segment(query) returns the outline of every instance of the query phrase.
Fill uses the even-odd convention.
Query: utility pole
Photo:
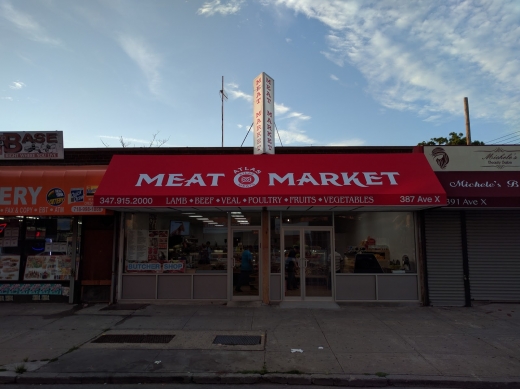
[[[219,92],[221,96],[221,102],[222,106],[221,107],[222,127],[222,147],[224,147],[224,99],[228,99],[227,95],[225,94],[224,87],[224,76],[222,76],[222,88]]]
[[[465,114],[466,130],[466,139],[467,145],[471,145],[471,137],[470,124],[469,109],[468,98],[466,97],[464,97],[464,110]]]

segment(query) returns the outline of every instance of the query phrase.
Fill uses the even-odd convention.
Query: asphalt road
[[[84,389],[108,388],[111,389],[154,389],[158,388],[165,389],[208,389],[218,387],[233,387],[243,389],[276,389],[280,388],[291,389],[323,389],[330,388],[330,386],[300,385],[268,384],[237,385],[199,384],[131,384],[123,385],[113,384],[109,385],[97,384],[84,384],[76,386],[79,388]],[[69,389],[71,385],[1,385],[2,389],[35,389],[36,387],[39,389]],[[406,389],[430,389],[432,388],[418,387],[406,387]],[[451,387],[446,387],[443,389],[458,389]],[[391,387],[395,389],[401,389],[398,387]]]

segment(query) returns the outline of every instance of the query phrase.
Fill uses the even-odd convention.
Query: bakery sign
[[[0,132],[0,159],[64,159],[63,131],[35,131],[33,132]]]
[[[254,150],[254,154],[275,154],[275,144],[274,133],[275,129],[274,118],[274,80],[263,72],[253,80],[253,106]]]
[[[472,171],[520,171],[520,146],[424,146],[424,152],[430,165],[434,171],[439,172]]]

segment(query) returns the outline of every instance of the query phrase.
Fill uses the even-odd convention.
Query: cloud
[[[4,100],[13,101],[13,98],[11,97],[7,96],[5,97],[0,97],[0,99]]]
[[[333,74],[331,74],[330,77],[332,80],[337,81],[339,80],[339,78]]]
[[[430,116],[425,119],[423,119],[423,121],[428,122],[434,122],[441,118],[443,116],[439,115],[432,115]]]
[[[292,41],[292,39],[291,38],[287,38],[285,39],[287,43],[291,43]]]
[[[47,33],[45,29],[28,14],[22,12],[14,8],[7,0],[0,5],[0,15],[14,26],[25,36],[29,39],[39,43],[47,44],[55,46],[61,45],[60,40],[50,37]]]
[[[22,82],[14,81],[16,82],[13,82],[8,86],[12,89],[16,90],[24,88],[26,85]]]
[[[328,146],[361,146],[365,144],[366,142],[365,140],[354,138],[355,139],[350,139],[341,141],[333,142],[326,145]]]
[[[197,14],[205,16],[212,16],[219,13],[225,16],[237,13],[240,9],[245,0],[230,0],[224,3],[220,0],[212,0],[214,1],[204,3],[197,11]]]
[[[127,55],[131,58],[143,73],[147,81],[148,88],[151,93],[157,96],[161,95],[160,94],[161,76],[159,71],[162,61],[161,57],[151,49],[143,39],[127,35],[120,35],[117,39],[118,42]]]
[[[282,103],[275,103],[275,124],[283,121],[284,129],[277,128],[283,144],[316,144],[317,142],[306,135],[304,131],[300,127],[303,122],[311,119],[311,117],[302,113],[293,111],[288,107]],[[231,99],[242,99],[252,104],[252,96],[240,90],[239,86],[235,83],[228,83],[226,91]]]
[[[350,65],[358,69],[368,81],[367,91],[385,107],[396,110],[411,111],[426,118],[436,115],[463,115],[463,97],[469,96],[473,117],[496,119],[511,123],[520,122],[520,61],[517,56],[520,51],[520,29],[518,25],[520,10],[517,0],[506,0],[498,2],[493,0],[469,1],[462,0],[446,2],[370,1],[354,0],[346,2],[331,0],[264,0],[265,4],[282,6],[321,22],[330,29],[326,37],[328,48],[321,53],[338,66]]]

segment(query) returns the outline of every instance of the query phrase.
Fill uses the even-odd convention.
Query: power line
[[[518,133],[519,135],[520,133],[520,131],[516,131],[516,132],[511,133],[503,136],[486,142],[487,143],[491,143],[497,141],[501,139]]]
[[[497,144],[502,143],[502,144],[507,142],[505,141],[515,141],[515,139],[520,139],[520,136],[518,135],[514,135],[503,138],[499,141],[501,142],[490,142],[488,143],[493,143]]]

